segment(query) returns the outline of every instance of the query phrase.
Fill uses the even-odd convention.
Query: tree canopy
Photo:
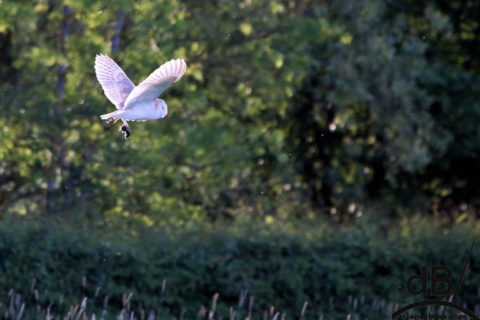
[[[344,221],[368,214],[398,215],[416,212],[447,215],[453,219],[479,206],[480,166],[476,158],[480,150],[479,61],[479,4],[471,1],[347,0],[321,2],[313,0],[230,1],[156,0],[128,1],[69,0],[7,1],[0,2],[0,211],[5,213],[66,215],[81,213],[91,217],[132,217],[148,224],[231,219],[246,216],[264,220],[327,216]],[[132,138],[126,141],[97,117],[113,109],[95,78],[93,66],[96,53],[109,54],[137,84],[162,63],[173,58],[186,58],[188,67],[185,77],[163,95],[169,107],[169,116],[159,121],[132,124]]]

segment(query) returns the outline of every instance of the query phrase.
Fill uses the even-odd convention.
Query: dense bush
[[[45,307],[54,302],[52,310],[58,311],[75,303],[84,296],[101,296],[88,305],[89,310],[102,310],[105,295],[110,297],[109,307],[113,313],[121,309],[122,294],[133,292],[132,306],[157,311],[162,308],[177,316],[183,311],[191,319],[203,304],[207,308],[213,295],[219,293],[218,311],[227,315],[229,306],[237,307],[239,293],[246,289],[255,299],[254,310],[260,313],[272,306],[292,317],[299,314],[304,302],[308,301],[307,313],[312,316],[367,312],[374,301],[384,300],[391,308],[419,298],[410,297],[405,288],[405,280],[425,265],[446,265],[454,269],[453,280],[457,280],[472,238],[480,233],[473,228],[461,226],[444,230],[418,221],[406,223],[388,232],[384,241],[379,241],[383,231],[359,225],[340,229],[334,226],[297,226],[295,230],[278,226],[232,227],[222,230],[213,228],[198,230],[177,231],[138,229],[132,234],[117,231],[77,229],[52,221],[39,224],[4,222],[0,225],[0,290],[4,295],[12,288],[26,299],[27,305],[37,304],[31,288],[33,278],[39,293],[39,304]],[[476,303],[480,252],[475,249],[469,269],[460,292],[460,298],[471,306]],[[353,310],[353,299],[369,308]],[[58,303],[61,295],[65,295],[63,306]],[[161,290],[165,279],[167,289]]]

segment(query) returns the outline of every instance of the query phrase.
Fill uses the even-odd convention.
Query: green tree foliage
[[[267,219],[328,214],[347,219],[381,208],[395,214],[420,210],[452,214],[478,205],[477,194],[480,169],[475,160],[479,150],[478,111],[477,13],[476,4],[441,1],[278,1],[175,1],[171,0],[113,1],[40,0],[36,1],[4,1],[0,6],[0,122],[2,142],[0,146],[0,207],[3,212],[66,214],[84,213],[94,217],[132,216],[148,223],[199,221],[245,215]],[[98,115],[113,109],[95,79],[93,64],[96,53],[109,53],[137,84],[158,65],[172,58],[185,58],[189,66],[185,77],[164,95],[169,107],[169,117],[160,121],[132,124],[132,140],[124,141],[120,135],[100,122]]]

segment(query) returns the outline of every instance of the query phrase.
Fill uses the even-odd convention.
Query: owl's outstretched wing
[[[106,55],[101,54],[96,56],[95,61],[95,70],[97,78],[103,89],[105,94],[112,103],[119,109],[124,109],[124,103],[130,93],[135,87],[135,86],[123,71],[111,58]]]
[[[165,90],[173,83],[178,81],[182,77],[185,72],[187,67],[186,62],[182,59],[174,59],[176,60],[171,60],[162,65],[152,73],[143,81],[131,91],[125,102],[125,107],[126,109],[140,102],[152,102]]]

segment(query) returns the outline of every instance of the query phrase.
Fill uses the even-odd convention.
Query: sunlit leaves
[[[243,34],[247,36],[251,34],[252,32],[252,26],[248,23],[243,23],[241,24],[240,25],[240,30]]]

